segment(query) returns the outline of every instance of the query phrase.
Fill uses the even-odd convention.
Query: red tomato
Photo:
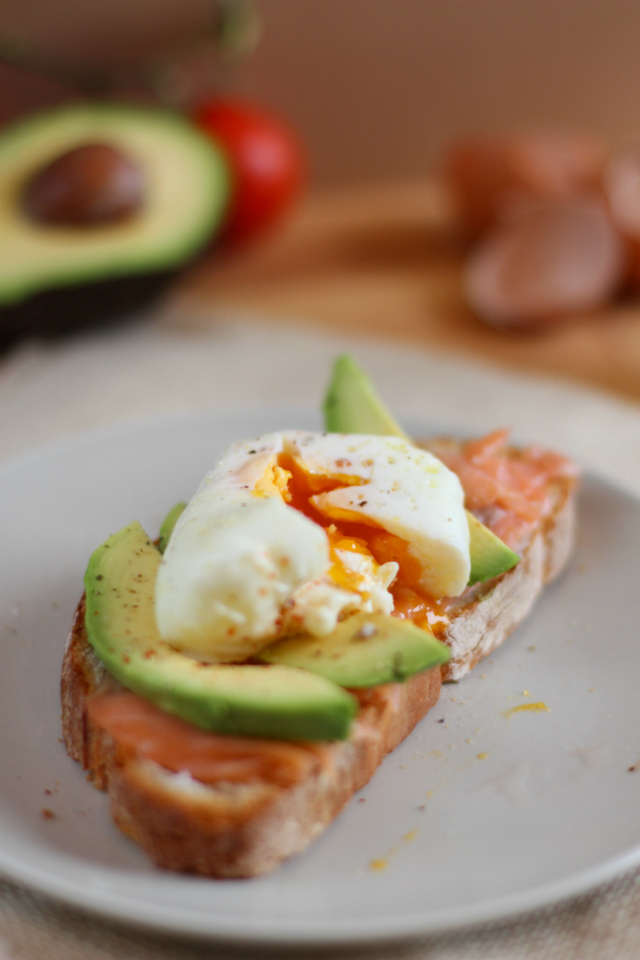
[[[235,177],[235,185],[223,237],[226,241],[233,243],[245,241],[260,235],[283,218],[301,192],[306,178],[306,159],[300,142],[294,133],[280,120],[262,108],[239,100],[216,99],[202,104],[195,113],[195,123],[212,137],[227,151]]]

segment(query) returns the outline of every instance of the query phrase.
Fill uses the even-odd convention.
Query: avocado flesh
[[[86,104],[49,111],[29,117],[5,129],[0,137],[0,268],[0,306],[8,307],[44,290],[174,268],[192,256],[214,232],[225,211],[230,191],[230,180],[226,161],[219,150],[183,118],[163,110],[142,108],[121,104]],[[142,209],[123,222],[89,227],[66,227],[46,225],[29,218],[23,206],[23,189],[32,176],[55,158],[80,145],[97,141],[110,143],[137,162],[144,171],[147,187]]]
[[[92,554],[85,577],[86,601],[86,626],[89,642],[110,673],[126,687],[168,712],[177,715],[199,727],[221,733],[289,740],[334,740],[346,738],[357,707],[355,699],[339,686],[319,676],[288,666],[203,664],[171,648],[159,635],[155,617],[155,582],[162,557],[139,524],[135,521],[112,536]]]
[[[467,511],[470,536],[470,549],[471,567],[469,581],[469,585],[489,580],[513,568],[519,561],[519,556],[514,552],[474,516]]]
[[[387,410],[375,391],[368,377],[349,355],[343,354],[336,359],[323,406],[326,430],[330,432],[351,433],[366,433],[375,435],[396,436],[413,443]],[[469,527],[471,571],[468,585],[489,580],[515,566],[520,558],[484,525],[466,510]]]
[[[355,688],[368,687],[384,683],[401,682],[415,674],[445,663],[449,658],[449,648],[434,637],[429,631],[417,626],[412,622],[383,614],[356,613],[338,624],[333,632],[325,636],[295,636],[282,639],[261,652],[260,660],[274,664],[282,664],[305,669],[343,686]]]
[[[164,553],[168,544],[174,528],[179,518],[186,508],[187,505],[183,500],[174,506],[168,513],[160,526],[158,546],[160,553]]]
[[[379,398],[369,378],[349,354],[342,354],[335,361],[330,382],[324,399],[323,408],[325,428],[328,432],[363,434],[401,437],[409,443],[413,442],[392,416]]]

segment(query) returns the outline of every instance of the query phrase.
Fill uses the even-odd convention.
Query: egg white
[[[422,583],[433,597],[455,596],[465,588],[469,575],[469,535],[459,479],[435,457],[396,438],[287,431],[233,444],[203,481],[175,527],[160,568],[156,588],[156,617],[161,636],[175,647],[205,660],[228,662],[245,660],[283,633],[329,634],[341,617],[358,610],[391,613],[394,601],[389,589],[399,570],[395,562],[380,565],[364,554],[342,549],[331,552],[326,530],[288,503],[287,473],[277,463],[283,453],[293,458],[308,478],[329,478],[343,485],[310,498],[317,510],[330,520],[355,520],[380,527],[407,541],[409,552],[418,559],[423,569]],[[358,589],[347,589],[333,580],[330,571],[336,560],[352,575]]]

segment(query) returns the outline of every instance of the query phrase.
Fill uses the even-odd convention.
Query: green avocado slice
[[[185,510],[187,505],[184,501],[180,501],[168,513],[160,526],[158,546],[160,553],[164,553],[168,544],[174,528],[179,518]]]
[[[40,292],[95,282],[175,269],[202,248],[222,221],[231,192],[231,177],[224,153],[184,117],[168,110],[124,104],[84,103],[39,112],[2,129],[0,140],[0,308],[9,308]],[[78,227],[43,224],[32,218],[25,209],[24,191],[31,178],[57,158],[79,147],[96,143],[109,145],[131,158],[142,171],[145,184],[142,207],[122,222]]]
[[[336,358],[323,406],[325,427],[328,432],[357,433],[400,437],[409,443],[413,442],[388,411],[378,396],[368,376],[347,353]],[[470,535],[470,549],[471,569],[468,585],[489,580],[514,567],[521,558],[467,510]]]
[[[487,581],[513,568],[519,561],[519,556],[514,552],[489,529],[478,520],[474,515],[467,511],[470,536],[470,551],[471,567],[468,585]]]
[[[417,673],[445,663],[450,657],[449,648],[435,638],[433,634],[409,621],[382,614],[356,613],[338,624],[331,634],[319,637],[301,636],[287,637],[261,651],[260,660],[274,664],[283,664],[305,669],[343,686],[357,688],[368,687],[385,683],[400,682]]]
[[[336,358],[323,405],[325,428],[330,433],[351,433],[401,437],[409,443],[413,442],[380,400],[370,379],[349,354],[342,354]]]
[[[174,713],[197,726],[222,733],[288,740],[337,740],[346,738],[357,707],[355,699],[338,685],[320,676],[286,665],[239,665],[203,664],[171,648],[159,635],[155,617],[155,582],[162,557],[138,522],[133,522],[105,541],[91,556],[85,576],[87,634],[91,646],[113,676],[125,686],[170,713]]]

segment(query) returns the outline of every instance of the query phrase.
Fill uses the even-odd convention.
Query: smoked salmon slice
[[[502,540],[516,552],[548,509],[554,481],[567,478],[577,479],[577,469],[568,459],[554,452],[533,445],[519,450],[508,446],[509,430],[501,429],[460,446],[452,447],[448,443],[430,445],[430,449],[452,470],[458,475],[465,493],[465,505]]]
[[[326,747],[321,745],[216,734],[201,729],[160,709],[131,691],[97,694],[87,702],[87,708],[90,720],[112,737],[119,747],[127,749],[174,772],[187,772],[196,780],[209,785],[219,782],[248,783],[259,780],[286,787],[301,781],[326,762]]]

